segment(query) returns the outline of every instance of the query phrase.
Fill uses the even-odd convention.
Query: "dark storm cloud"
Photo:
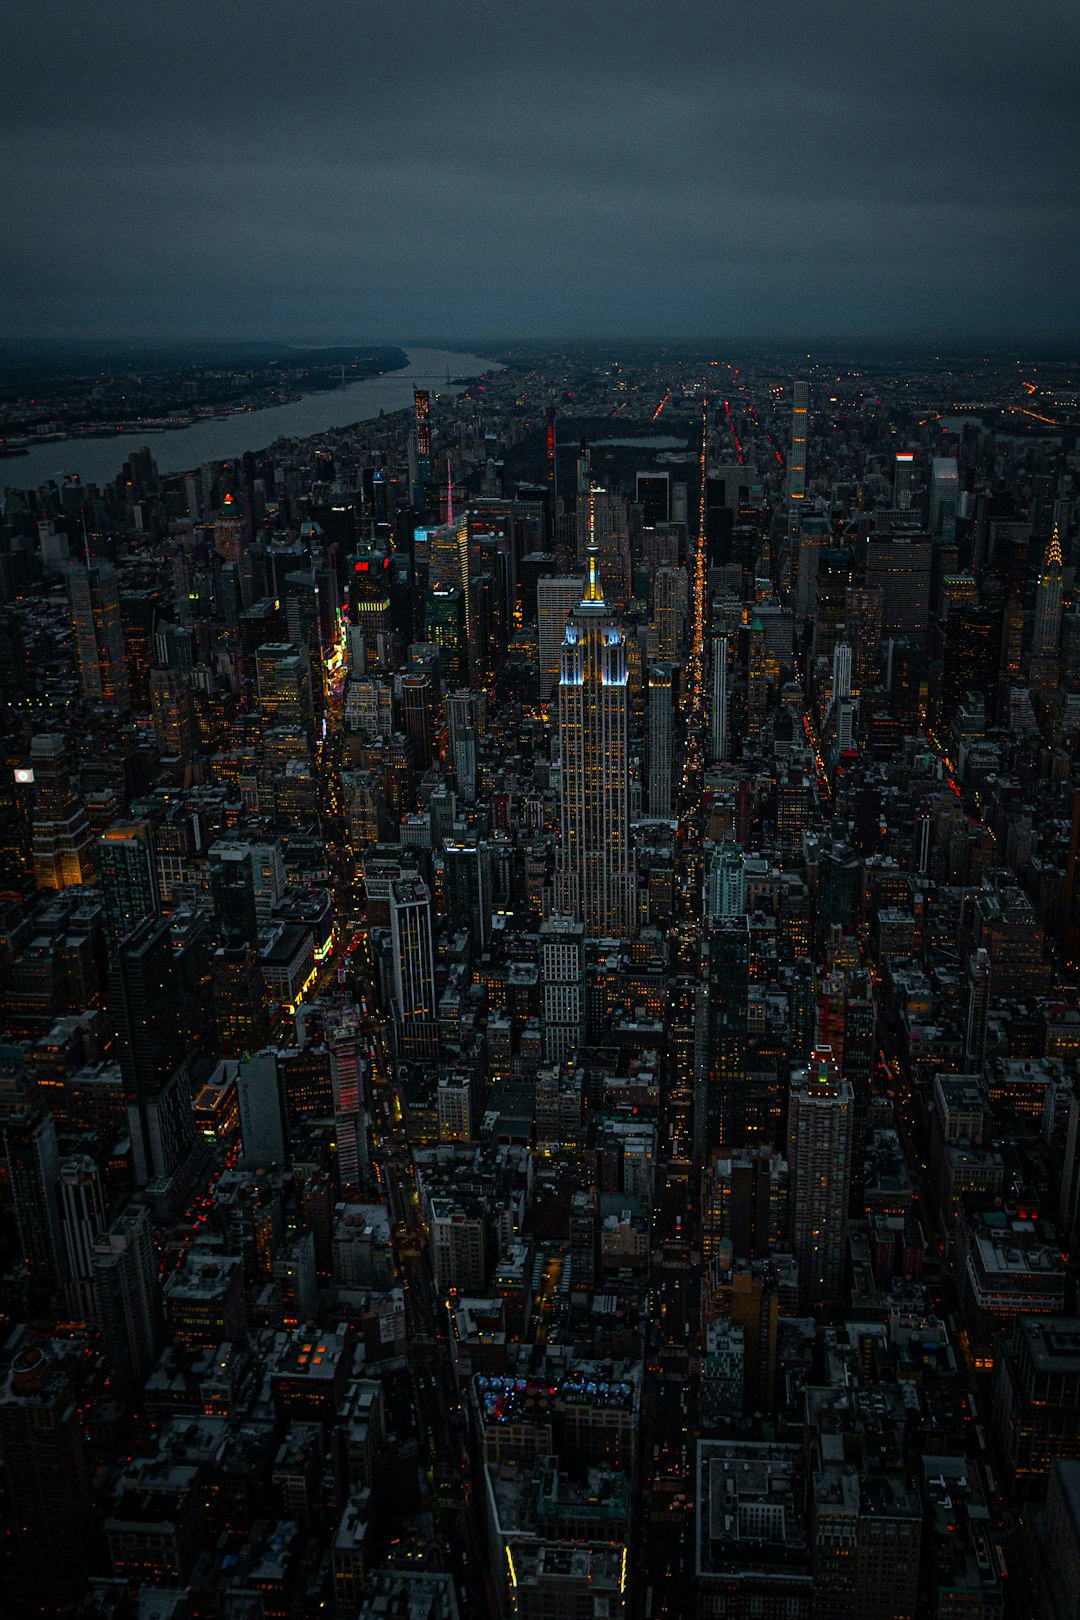
[[[1018,7],[1000,0],[763,3],[486,5],[329,0],[308,4],[38,0],[11,21],[1,69],[3,329],[14,334],[285,335],[296,338],[631,334],[778,335],[1078,328],[1080,104],[1076,86],[1080,17],[1073,0]]]

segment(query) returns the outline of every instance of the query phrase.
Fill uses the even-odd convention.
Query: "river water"
[[[464,384],[447,384],[447,377],[469,379],[502,367],[496,362],[477,356],[429,348],[407,349],[408,365],[398,371],[346,384],[343,388],[306,395],[295,402],[201,421],[187,428],[45,443],[24,456],[0,458],[0,488],[32,489],[70,473],[78,474],[83,483],[102,485],[118,475],[124,462],[136,449],[148,444],[161,474],[189,471],[209,461],[235,459],[247,451],[262,451],[280,437],[305,438],[330,429],[365,421],[412,405],[414,383],[444,397],[462,393]]]

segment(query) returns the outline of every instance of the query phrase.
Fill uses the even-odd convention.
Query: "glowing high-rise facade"
[[[668,663],[657,663],[650,666],[648,685],[648,812],[653,818],[668,819],[672,816],[674,779],[673,735],[674,721],[672,669]]]
[[[794,384],[793,397],[792,438],[788,469],[788,487],[790,531],[793,537],[798,536],[800,513],[805,497],[806,452],[808,429],[808,385],[806,381],[797,380]]]
[[[558,697],[561,756],[561,848],[557,890],[559,912],[580,919],[590,937],[631,938],[635,931],[635,893],[629,837],[628,769],[629,703],[627,647],[620,624],[609,612],[598,580],[596,538],[592,530],[588,555],[588,579],[584,596],[567,625],[561,660]]]
[[[708,753],[709,763],[716,763],[726,760],[728,755],[728,671],[729,641],[726,633],[713,637],[711,644],[711,664],[710,668]]]
[[[101,560],[86,565],[72,564],[69,571],[69,590],[82,697],[91,703],[101,703],[123,709],[130,707],[130,698],[117,575],[111,563]]]
[[[433,1058],[437,1051],[436,1003],[430,893],[425,883],[416,878],[400,878],[390,884],[390,913],[394,1006],[398,1050],[406,1060],[419,1061]]]
[[[852,1084],[842,1078],[830,1046],[817,1046],[808,1065],[792,1074],[789,1093],[787,1155],[791,1184],[791,1241],[798,1264],[801,1302],[804,1307],[832,1306],[843,1299],[847,1212],[852,1158],[853,1100]]]
[[[654,615],[659,659],[666,664],[677,664],[681,658],[683,633],[688,601],[688,583],[685,569],[664,565],[656,570],[653,582]]]
[[[1058,653],[1061,630],[1063,584],[1062,556],[1057,526],[1047,550],[1036,593],[1034,629],[1029,668],[1029,678],[1032,685],[1057,686],[1059,678]]]
[[[417,449],[418,456],[430,464],[432,453],[430,414],[430,392],[425,389],[414,389],[414,412]]]
[[[564,640],[567,621],[575,606],[581,599],[585,581],[580,576],[544,576],[537,583],[538,662],[539,668],[538,694],[542,703],[548,703],[559,676],[562,644]]]

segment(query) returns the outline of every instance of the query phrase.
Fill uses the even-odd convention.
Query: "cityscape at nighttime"
[[[86,9],[46,0],[15,25],[3,81],[5,228],[0,283],[0,1620],[1079,1620],[1080,1589],[1080,166],[1075,17],[1050,0],[1021,35],[1004,3],[882,6],[879,35],[849,0],[747,18],[691,0],[501,13],[478,4],[262,6]]]

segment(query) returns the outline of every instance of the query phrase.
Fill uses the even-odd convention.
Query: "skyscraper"
[[[930,534],[948,543],[955,541],[956,533],[956,519],[959,502],[959,473],[956,459],[951,457],[933,458],[929,520]]]
[[[465,804],[475,802],[477,791],[477,735],[470,727],[460,727],[449,751],[449,761],[458,795]]]
[[[870,687],[878,682],[880,674],[884,604],[884,590],[878,587],[852,587],[848,594],[846,633],[852,640],[852,690],[857,696],[868,692]]]
[[[101,560],[88,565],[72,564],[69,573],[69,588],[81,689],[85,700],[127,709],[130,705],[130,700],[117,576],[111,563]]]
[[[482,691],[463,689],[446,695],[446,714],[449,748],[451,756],[455,754],[458,730],[469,729],[477,736],[483,735],[486,729],[487,717],[486,694]]]
[[[627,649],[619,623],[609,613],[597,575],[597,552],[594,534],[588,553],[589,574],[585,594],[566,627],[558,688],[561,761],[561,839],[559,889],[559,912],[580,919],[591,937],[631,938],[635,924],[634,882],[630,864],[628,801],[628,733],[629,707]]]
[[[103,833],[98,849],[98,877],[102,888],[105,927],[109,945],[117,945],[141,923],[158,915],[160,908],[150,825],[146,820],[113,825]]]
[[[567,621],[576,604],[580,601],[584,588],[584,579],[579,576],[546,576],[537,581],[538,667],[538,693],[541,704],[548,702],[559,675],[561,649],[565,636]]]
[[[422,511],[424,488],[431,481],[433,472],[432,439],[430,416],[430,393],[427,389],[414,389],[414,430],[413,441],[415,445],[416,463],[413,479],[414,489],[414,502]]]
[[[348,576],[347,591],[350,622],[350,660],[353,673],[384,667],[387,662],[388,646],[393,627],[391,597],[392,575],[390,555],[373,542],[355,556]]]
[[[667,471],[652,470],[648,472],[637,472],[635,482],[635,501],[641,506],[644,524],[649,528],[661,523],[668,523],[671,518],[671,474]]]
[[[747,692],[746,725],[747,736],[752,739],[759,738],[765,720],[768,692],[767,649],[764,629],[761,618],[755,614],[749,624],[747,640]]]
[[[100,1173],[94,1160],[87,1155],[78,1155],[61,1160],[58,1187],[65,1253],[66,1286],[65,1297],[67,1306],[73,1317],[83,1320],[93,1317],[92,1260],[93,1243],[107,1226]]]
[[[721,1143],[726,1147],[755,1145],[761,1133],[761,1121],[755,1118],[746,1071],[746,1050],[750,972],[750,931],[746,914],[724,914],[709,928],[702,942],[702,981],[695,1012],[697,1049],[695,1056],[695,1142],[702,1153],[711,1145]]]
[[[1063,581],[1062,572],[1062,556],[1057,525],[1047,549],[1036,592],[1034,629],[1029,666],[1029,678],[1032,685],[1055,687],[1059,684],[1059,646],[1061,629]]]
[[[688,583],[685,569],[663,565],[656,570],[653,580],[653,610],[657,639],[657,649],[660,660],[670,664],[679,662],[682,649],[682,637],[688,601]]]
[[[726,759],[728,754],[728,671],[729,639],[725,634],[711,638],[711,649],[709,708],[708,757],[710,763],[719,763]]]
[[[911,506],[915,463],[915,456],[913,452],[896,452],[894,463],[894,481],[893,498],[895,507],[899,510],[909,510]]]
[[[720,918],[741,916],[745,911],[745,852],[736,844],[729,840],[713,849],[707,868],[706,879],[706,914],[710,924],[717,922]]]
[[[34,789],[33,860],[35,881],[40,888],[59,889],[92,881],[94,871],[92,837],[86,810],[76,797],[71,782],[71,759],[63,737],[55,734],[44,734],[32,738],[30,773]]]
[[[219,943],[229,949],[255,945],[258,934],[258,918],[256,906],[254,876],[249,845],[219,839],[208,850],[210,890]]]
[[[447,764],[454,777],[459,798],[466,803],[474,802],[477,792],[477,764],[478,742],[486,724],[486,709],[484,692],[466,691],[448,694],[446,701],[447,733]]]
[[[555,533],[559,513],[557,487],[556,407],[553,402],[548,405],[547,416],[546,443],[547,471],[548,521],[550,535]]]
[[[181,1017],[179,981],[173,957],[169,920],[144,921],[113,953],[110,971],[110,1003],[130,1128],[136,1180],[141,1187],[154,1180],[169,1181],[184,1161],[195,1139],[185,1059],[186,1042]]]
[[[432,764],[434,726],[434,708],[432,682],[428,674],[407,674],[402,678],[400,692],[402,728],[412,747],[414,762],[419,772],[425,770]]]
[[[81,1597],[92,1494],[83,1419],[75,1387],[53,1344],[39,1344],[31,1340],[20,1345],[0,1385],[0,1448],[5,1466],[8,1516],[18,1557],[6,1588],[12,1613],[56,1613]]]
[[[792,1248],[799,1266],[800,1299],[805,1307],[837,1305],[843,1299],[847,1209],[852,1165],[853,1097],[852,1085],[841,1077],[830,1046],[817,1046],[807,1066],[793,1072],[789,1089],[787,1151],[791,1180]]]
[[[243,1165],[247,1168],[265,1168],[289,1163],[289,1132],[284,1080],[275,1049],[269,1048],[263,1051],[245,1055],[238,1065],[236,1082]]]
[[[561,1064],[570,1057],[585,1040],[585,931],[582,923],[566,917],[550,917],[542,923],[540,931],[540,956],[542,1003],[543,1054],[545,1064]]]
[[[243,547],[244,521],[242,508],[231,492],[226,492],[214,526],[214,550],[228,562],[234,563],[239,560]]]
[[[789,528],[792,539],[797,538],[799,530],[799,515],[805,496],[806,451],[808,432],[808,383],[796,379],[793,390],[792,435],[788,469]]]
[[[342,1018],[329,1035],[328,1042],[334,1111],[338,1175],[342,1191],[358,1189],[368,1161],[366,1122],[362,1097],[363,1059],[360,1026],[355,1007],[349,1006],[343,1010]]]
[[[478,954],[486,950],[490,940],[493,897],[493,865],[491,844],[470,833],[460,833],[444,844],[444,888],[447,917],[453,926],[464,929],[468,933],[472,949]]]
[[[461,686],[468,679],[468,634],[464,595],[461,587],[439,585],[425,593],[424,626],[427,641],[438,647],[441,672],[447,687]]]
[[[149,677],[151,701],[156,739],[160,751],[167,756],[176,756],[186,761],[196,750],[198,735],[193,697],[183,673],[171,668],[152,669]]]
[[[106,1351],[115,1373],[140,1388],[157,1357],[163,1337],[162,1311],[150,1213],[146,1206],[132,1201],[95,1240],[91,1255],[95,1313]]]
[[[833,672],[831,706],[831,722],[838,756],[851,748],[853,739],[853,704],[851,696],[852,672],[852,650],[848,642],[838,641],[833,649]]]
[[[999,606],[982,606],[962,604],[951,609],[944,625],[934,632],[940,648],[939,675],[936,692],[931,688],[936,716],[951,717],[970,692],[982,695],[987,713],[994,714],[997,702],[1003,632],[1003,609]]]
[[[475,565],[473,537],[467,512],[428,533],[429,557],[428,575],[429,595],[455,591],[459,592],[464,625],[461,653],[461,681],[474,674],[480,651],[476,593],[478,569]],[[459,677],[453,676],[454,685],[459,683]]]
[[[833,649],[833,672],[832,699],[834,704],[851,693],[852,653],[851,647],[846,642],[838,641]]]
[[[886,637],[904,637],[924,646],[928,628],[933,560],[933,544],[925,535],[897,528],[867,537],[863,556],[865,588],[882,592],[882,634]]]
[[[648,704],[648,806],[650,817],[668,820],[672,815],[674,759],[673,740],[674,713],[673,706],[672,668],[668,663],[653,664],[649,671]]]
[[[430,895],[426,884],[419,879],[399,878],[390,883],[390,915],[396,1030],[399,1053],[406,1059],[420,1061],[434,1057],[437,1051],[436,1005]]]
[[[267,643],[257,648],[256,665],[259,702],[264,713],[275,721],[301,725],[311,724],[314,714],[313,680],[310,652],[307,646],[288,643]]]
[[[980,946],[972,955],[969,962],[969,990],[965,1040],[965,1066],[971,1072],[980,1072],[985,1058],[988,1018],[991,994],[992,964],[988,951]]]
[[[53,1116],[39,1107],[15,1113],[4,1126],[4,1142],[8,1177],[22,1260],[32,1285],[44,1290],[54,1291],[66,1282],[67,1271],[58,1194],[60,1164]]]

